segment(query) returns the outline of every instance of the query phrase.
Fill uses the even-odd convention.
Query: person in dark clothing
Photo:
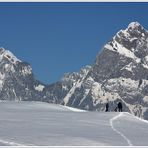
[[[122,112],[122,103],[120,101],[118,104],[118,111],[121,112]]]
[[[116,113],[118,109],[118,108],[117,106],[114,110]]]
[[[109,103],[106,103],[106,108],[105,112],[108,112],[109,110]]]

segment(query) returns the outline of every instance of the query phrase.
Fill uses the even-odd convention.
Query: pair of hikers
[[[117,111],[122,112],[122,103],[120,102],[118,102],[117,106],[114,111],[117,112]],[[109,103],[106,103],[106,110],[104,111],[108,112],[109,110]]]

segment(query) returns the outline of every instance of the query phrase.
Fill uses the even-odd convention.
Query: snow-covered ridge
[[[124,112],[125,117],[126,116],[130,116],[135,119],[139,120],[148,124],[148,121],[138,117],[131,114],[127,112]]]
[[[71,110],[69,111],[78,112],[88,112],[85,110],[83,110],[71,107],[67,106],[59,105],[62,106],[64,108]]]
[[[116,41],[114,39],[113,45],[114,46],[112,46],[108,44],[107,43],[104,47],[115,52],[117,52],[122,55],[132,59],[136,61],[138,64],[140,61],[141,60],[137,57],[135,55],[133,52],[126,48]]]
[[[133,29],[137,27],[141,26],[139,22],[135,21],[137,22],[131,22],[128,26],[128,28],[132,28]]]
[[[11,63],[15,64],[16,62],[20,62],[22,61],[17,58],[16,59],[16,55],[15,57],[14,54],[8,50],[5,50],[2,46],[0,49],[0,60],[2,60],[2,58],[5,58],[11,62]]]
[[[65,105],[68,103],[70,97],[74,94],[76,89],[81,87],[82,82],[83,84],[83,80],[84,80],[91,69],[91,66],[86,66],[86,68],[82,68],[80,72],[81,73],[76,73],[79,75],[79,79],[76,81],[75,82],[72,87],[64,98],[63,98]]]

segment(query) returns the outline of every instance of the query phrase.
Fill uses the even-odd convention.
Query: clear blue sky
[[[33,69],[36,78],[41,81],[47,84],[52,83],[58,81],[62,77],[64,73],[68,72],[79,71],[81,67],[91,64],[95,61],[96,56],[103,45],[118,31],[123,28],[126,28],[129,23],[133,21],[137,21],[141,23],[144,27],[148,29],[148,3],[88,3],[42,3],[4,3],[0,2],[0,46],[4,47],[14,53],[17,57],[23,61],[26,61],[30,63]]]

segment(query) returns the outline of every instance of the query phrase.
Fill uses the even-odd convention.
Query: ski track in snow
[[[0,143],[1,143],[7,146],[25,146],[22,144],[10,141],[8,141],[0,139]]]
[[[114,121],[116,120],[123,115],[123,113],[121,113],[116,116],[110,119],[110,124],[112,129],[122,137],[126,140],[129,146],[132,146],[133,145],[129,139],[122,133],[115,128],[113,124],[113,120]]]

